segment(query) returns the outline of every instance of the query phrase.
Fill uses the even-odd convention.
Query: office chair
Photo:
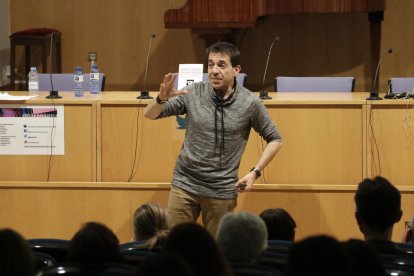
[[[274,79],[274,87],[276,92],[353,92],[355,85],[355,77],[283,77],[281,76]]]
[[[39,74],[39,91],[52,91],[52,82],[54,91],[75,91],[74,74],[68,74]],[[90,74],[84,74],[84,91],[90,91]],[[100,90],[104,92],[106,77],[104,73],[100,73],[99,84]]]
[[[236,77],[236,79],[237,83],[241,86],[244,86],[244,84],[247,78],[247,74],[243,73],[239,73]],[[202,81],[208,81],[208,75],[207,73],[203,73]],[[178,89],[178,76],[177,76],[174,83],[174,88]]]
[[[392,93],[401,93],[405,92],[412,93],[414,88],[414,76],[413,78],[407,77],[399,77],[395,78],[390,78],[388,82],[390,91]]]

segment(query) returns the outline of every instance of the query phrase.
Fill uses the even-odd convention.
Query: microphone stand
[[[272,42],[268,52],[268,55],[265,68],[263,77],[262,82],[262,89],[260,92],[260,98],[264,100],[268,100],[273,98],[269,96],[268,97],[268,92],[264,89],[265,79],[267,71],[269,60],[272,48],[274,44],[280,40],[279,37],[276,36],[273,40],[273,42]]]
[[[153,99],[153,97],[149,95],[149,91],[147,90],[146,89],[147,74],[149,61],[149,57],[152,43],[152,40],[157,36],[155,35],[157,34],[153,33],[149,42],[147,57],[146,62],[144,79],[143,88],[140,93],[141,93],[140,96],[137,97],[137,99]]]
[[[45,97],[48,99],[59,99],[63,97],[59,95],[57,90],[54,90],[53,86],[53,82],[52,73],[49,74],[50,77],[51,91],[49,91],[49,95]],[[53,41],[53,33],[54,35],[53,31],[51,34],[50,49],[50,54],[49,52],[51,63],[51,69],[53,73],[53,55],[52,51]]]
[[[379,61],[377,66],[375,75],[371,90],[370,95],[366,100],[383,100],[381,99],[383,98],[379,97],[379,93],[377,87],[377,81],[380,65],[384,57],[387,53],[391,54],[392,53],[392,49],[390,48],[391,49],[387,49],[387,51],[383,53]]]

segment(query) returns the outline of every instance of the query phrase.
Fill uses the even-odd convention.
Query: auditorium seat
[[[156,254],[155,252],[143,249],[135,249],[133,250],[127,250],[121,251],[121,255],[125,258],[127,264],[128,264],[136,266],[140,265],[142,263],[150,257],[155,255]]]
[[[389,88],[391,93],[400,93],[407,92],[411,93],[414,92],[414,77],[410,78],[411,77],[393,77],[395,78],[390,78],[388,82],[389,84]]]
[[[53,85],[53,90],[58,91],[74,91],[75,87],[74,78],[74,74],[63,74],[39,74],[39,91],[52,91],[52,83]],[[90,91],[90,74],[84,74],[84,91]],[[100,73],[99,84],[101,91],[105,91],[105,83],[106,77],[104,73]]]
[[[67,257],[69,246],[70,241],[69,240],[57,239],[30,239],[28,240],[27,241],[29,245],[29,246],[34,252],[38,252],[47,254],[51,256],[55,259],[57,263],[62,263],[67,261]]]
[[[282,240],[268,240],[268,244],[267,249],[268,252],[280,253],[287,254],[294,242]]]
[[[282,276],[283,274],[282,272],[274,268],[260,265],[250,264],[231,263],[230,265],[234,276]]]
[[[103,263],[91,265],[86,265],[72,264],[66,263],[68,264],[62,264],[55,266],[51,267],[47,267],[39,270],[36,276],[56,276],[60,275],[75,276],[130,276],[135,275],[136,271],[136,267],[131,265],[120,263]]]
[[[56,265],[57,265],[57,263],[55,259],[51,256],[49,254],[38,252],[33,252],[34,261],[35,265],[35,269],[38,270],[45,267],[50,267]]]
[[[274,87],[276,92],[353,92],[355,85],[355,77],[289,77],[279,76],[274,79]]]
[[[271,252],[267,251],[259,260],[256,264],[274,268],[275,268],[281,271],[284,271],[286,267],[287,263],[288,254]]]

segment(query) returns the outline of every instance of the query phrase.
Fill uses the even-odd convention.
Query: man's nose
[[[212,72],[215,74],[219,73],[219,69],[218,66],[215,65],[214,67],[213,65]]]

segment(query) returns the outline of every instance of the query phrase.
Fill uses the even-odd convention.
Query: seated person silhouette
[[[351,270],[351,260],[349,255],[337,240],[331,237],[323,235],[318,236],[313,236],[293,244],[289,253],[287,264],[286,275],[289,276],[326,276],[330,275],[341,276],[348,276],[352,275]]]
[[[70,263],[87,264],[110,263],[123,262],[124,260],[120,252],[119,241],[115,234],[106,226],[100,223],[94,222],[89,222],[84,225],[81,228],[73,237],[70,242],[69,248],[68,257]]]
[[[167,213],[165,209],[159,205],[155,203],[146,203],[137,208],[135,212],[133,217],[134,231],[134,236],[133,241],[139,242],[135,248],[152,250],[157,249],[162,249],[164,246],[169,232],[167,220]]]
[[[378,176],[373,179],[364,179],[359,185],[354,197],[356,208],[355,217],[360,230],[364,236],[365,241],[369,243],[379,254],[400,254],[404,256],[405,252],[397,247],[391,240],[394,224],[400,221],[402,215],[401,204],[401,195],[397,188],[392,185],[388,180],[380,176]]]
[[[212,235],[203,227],[193,222],[188,222],[175,225],[171,230],[165,247],[165,251],[179,256],[190,266],[194,275],[201,276],[223,276],[232,275],[230,268],[227,263],[224,256]]]
[[[216,239],[226,258],[231,263],[255,264],[262,255],[266,252],[268,236],[266,226],[263,220],[257,215],[247,212],[242,212],[238,213],[228,213],[224,215],[219,224]]]
[[[295,235],[296,224],[294,220],[290,214],[285,210],[281,208],[275,208],[273,209],[267,209],[262,212],[260,216],[266,224],[268,235],[268,240],[275,240],[294,241]]]
[[[348,240],[340,243],[343,247],[348,253],[351,259],[353,275],[367,275],[384,276],[386,275],[382,260],[377,252],[370,246],[365,242],[361,240],[353,239]]]
[[[0,232],[0,275],[15,276],[30,276],[34,275],[35,269],[35,265],[33,256],[31,250],[26,241],[20,234],[13,230],[9,229],[2,229]]]

